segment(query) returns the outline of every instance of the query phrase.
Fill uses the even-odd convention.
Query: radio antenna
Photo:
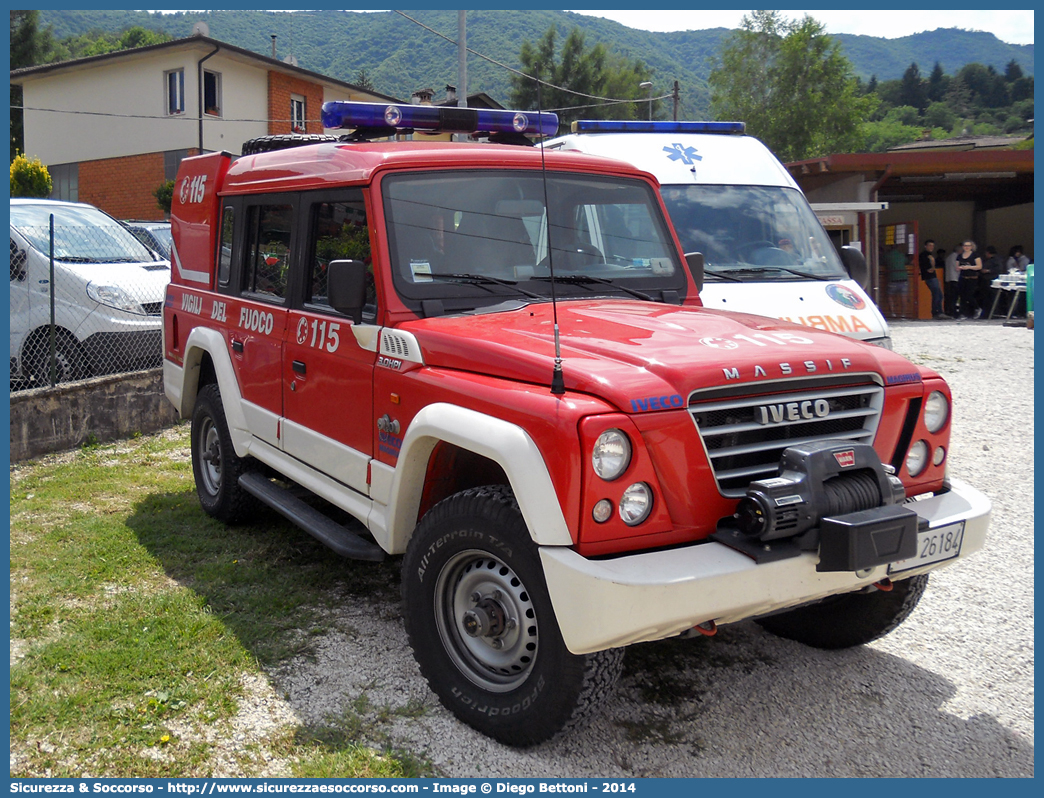
[[[547,222],[548,267],[549,267],[553,316],[553,329],[555,356],[551,385],[551,394],[558,396],[564,395],[565,391],[557,310],[556,285],[553,262],[553,249],[551,237],[551,217],[548,196],[545,157],[545,150],[541,142],[541,169],[544,197],[545,215]],[[540,73],[536,72],[537,91],[538,119],[542,114],[542,99]]]

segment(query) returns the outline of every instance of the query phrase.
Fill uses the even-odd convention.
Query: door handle
[[[306,365],[303,361],[297,360],[293,360],[292,365],[293,371],[298,374],[305,375],[306,373]]]
[[[231,344],[233,350],[238,353],[242,353],[244,350],[244,343],[241,341],[236,339],[232,339]]]

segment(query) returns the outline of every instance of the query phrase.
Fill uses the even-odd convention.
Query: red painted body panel
[[[171,226],[183,269],[175,268],[164,314],[168,360],[183,363],[183,342],[197,323],[222,331],[244,398],[379,462],[395,467],[405,431],[419,410],[437,401],[456,404],[518,425],[533,439],[543,458],[577,550],[584,555],[608,554],[705,538],[737,504],[717,491],[706,453],[687,404],[693,392],[729,386],[752,395],[770,392],[772,381],[843,374],[863,375],[887,388],[874,447],[884,463],[892,461],[911,402],[937,389],[950,396],[941,377],[891,352],[835,334],[757,316],[702,309],[693,283],[684,305],[596,297],[557,303],[566,393],[558,398],[549,392],[554,360],[553,307],[541,302],[515,310],[420,319],[403,305],[392,285],[380,187],[382,177],[397,170],[492,169],[591,171],[656,181],[624,164],[591,156],[503,146],[435,143],[405,147],[395,143],[344,145],[331,143],[230,160],[218,153],[184,160],[176,187]],[[371,230],[371,257],[379,300],[376,324],[412,333],[420,344],[424,364],[379,365],[377,354],[358,345],[348,320],[212,293],[221,196],[320,189],[347,185],[362,186]],[[636,451],[626,474],[609,484],[594,475],[589,456],[596,436],[611,425],[626,430]],[[601,497],[617,503],[622,490],[634,481],[646,481],[654,491],[654,511],[645,523],[628,528],[616,515],[603,525],[593,522],[591,510]],[[945,464],[929,466],[916,481],[900,472],[910,495],[940,488]],[[948,446],[949,425],[930,435],[918,419],[913,439]],[[375,420],[386,415],[400,425],[398,434],[378,429]],[[330,349],[331,324],[337,324],[338,344]],[[243,352],[233,351],[233,340],[243,343]]]

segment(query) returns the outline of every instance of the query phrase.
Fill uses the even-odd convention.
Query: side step
[[[338,554],[347,558],[371,561],[382,561],[385,557],[385,552],[377,546],[367,541],[298,498],[289,491],[277,485],[258,472],[249,472],[239,476],[239,485],[246,491],[310,534]]]

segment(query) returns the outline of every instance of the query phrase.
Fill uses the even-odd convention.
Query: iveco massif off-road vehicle
[[[941,376],[882,348],[783,321],[700,307],[701,255],[683,255],[652,176],[616,160],[498,143],[366,141],[405,130],[465,130],[506,141],[555,130],[552,115],[333,102],[324,107],[324,125],[355,132],[299,147],[293,137],[254,139],[239,159],[217,152],[184,160],[174,190],[172,272],[164,316],[165,391],[183,417],[192,419],[191,451],[198,496],[207,513],[231,523],[263,501],[347,557],[374,559],[401,554],[405,627],[422,672],[445,706],[472,727],[511,745],[531,745],[577,725],[611,689],[629,643],[713,632],[716,625],[754,618],[771,632],[828,649],[861,644],[888,632],[911,612],[933,571],[983,546],[990,506],[979,492],[947,477],[951,393]],[[330,519],[335,507],[359,520],[357,532]]]

